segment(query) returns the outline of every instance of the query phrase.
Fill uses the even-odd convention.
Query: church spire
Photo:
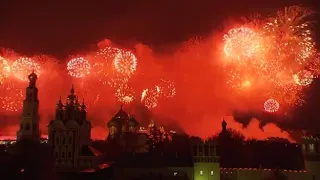
[[[57,108],[58,110],[62,110],[63,108],[62,100],[61,99],[61,95],[57,104]]]
[[[227,131],[227,124],[225,120],[224,119],[223,117],[222,126],[222,133],[226,133]]]
[[[75,93],[74,86],[72,83],[72,89],[71,87],[70,93],[73,94]]]
[[[71,88],[69,96],[68,94],[68,99],[70,104],[74,104],[76,99],[77,99],[76,95],[75,94],[74,86],[72,83],[72,88]]]

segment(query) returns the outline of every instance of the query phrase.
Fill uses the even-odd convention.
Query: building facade
[[[22,116],[20,122],[20,127],[18,131],[17,132],[17,141],[19,141],[23,139],[26,139],[35,141],[39,142],[40,140],[39,119],[38,111],[39,107],[38,92],[38,90],[36,86],[37,76],[33,71],[28,77],[29,81],[29,85],[26,89],[26,96],[24,101],[23,102],[23,107]]]
[[[305,163],[305,168],[307,172],[311,175],[313,180],[320,180],[320,136],[304,136],[302,139],[302,148],[304,156]]]
[[[131,154],[131,156],[122,156],[120,160],[114,163],[114,179],[152,179],[156,178],[163,179],[178,179],[201,180],[273,180],[277,179],[286,180],[319,180],[320,168],[320,141],[319,137],[311,136],[305,136],[301,142],[301,146],[297,144],[290,144],[282,143],[283,146],[290,151],[289,146],[302,150],[303,154],[305,168],[302,168],[298,170],[284,169],[270,169],[261,167],[259,168],[229,168],[221,167],[220,162],[220,153],[219,141],[213,140],[204,141],[200,140],[193,142],[192,149],[192,155],[182,157],[177,152],[175,155],[162,153],[156,155],[151,153],[137,154]],[[228,137],[227,133],[228,133],[225,120],[222,123],[222,132],[219,134],[224,137]],[[269,158],[276,158],[276,156],[270,154]],[[267,144],[272,143],[271,141],[266,141]]]
[[[74,90],[73,85],[68,96],[65,104],[62,103],[61,97],[56,106],[56,115],[55,119],[51,121],[48,127],[48,143],[51,148],[55,158],[55,164],[58,170],[63,171],[77,171],[94,167],[97,163],[98,157],[99,155],[96,150],[91,147],[91,123],[87,119],[87,114],[86,107],[84,101],[80,104]]]

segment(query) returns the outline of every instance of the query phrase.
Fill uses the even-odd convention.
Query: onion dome
[[[122,105],[120,109],[113,117],[115,119],[125,119],[123,120],[128,119],[129,119],[129,115],[123,110]]]
[[[107,124],[107,125],[109,128],[114,126],[115,127],[119,127],[120,125],[120,123],[114,118],[112,118]]]
[[[78,128],[79,127],[78,123],[74,120],[70,120],[66,121],[65,127],[66,126],[68,128]]]
[[[132,115],[128,121],[128,126],[131,127],[135,127],[139,125],[138,121],[137,121]]]
[[[60,129],[64,129],[65,128],[64,123],[60,120],[52,120],[49,125],[50,127]]]

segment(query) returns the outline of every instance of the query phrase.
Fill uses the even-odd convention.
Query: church
[[[108,141],[114,141],[121,145],[124,151],[127,152],[134,152],[139,153],[148,152],[149,148],[148,142],[149,140],[149,135],[146,133],[139,131],[139,124],[137,120],[131,114],[131,116],[123,110],[123,107],[121,106],[119,111],[112,116],[111,120],[108,121],[107,125],[109,130],[109,134],[107,138]]]
[[[39,119],[38,111],[39,107],[38,92],[38,90],[36,86],[37,76],[33,71],[28,77],[29,81],[29,85],[26,89],[26,97],[24,101],[23,102],[23,107],[22,116],[20,122],[20,127],[17,133],[17,141],[24,139],[27,139],[35,141],[40,141]]]
[[[87,119],[87,113],[85,104],[84,99],[80,105],[78,98],[75,93],[73,85],[68,96],[65,104],[62,103],[61,96],[56,106],[56,115],[55,119],[50,122],[48,126],[48,144],[52,149],[55,159],[56,166],[59,171],[77,171],[85,169],[93,168],[98,162],[100,153],[89,145],[91,145],[91,123]]]

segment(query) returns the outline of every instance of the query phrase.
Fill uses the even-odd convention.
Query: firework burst
[[[161,79],[160,82],[161,83],[157,86],[160,92],[160,94],[167,98],[171,98],[175,96],[176,95],[176,91],[175,84],[173,81],[169,80]]]
[[[116,55],[114,61],[114,67],[118,73],[122,74],[122,75],[130,77],[136,70],[137,63],[137,59],[135,55],[129,51],[121,50]]]
[[[68,74],[73,77],[77,78],[81,78],[85,77],[90,74],[91,70],[91,66],[89,62],[83,57],[77,57],[79,58],[74,58],[70,60],[67,64],[67,66]]]
[[[243,60],[248,58],[252,58],[259,55],[261,53],[262,47],[261,38],[258,33],[251,29],[246,27],[240,27],[238,28],[234,28],[228,31],[228,32],[223,38],[225,42],[224,47],[223,49],[226,56],[235,59],[239,60]]]
[[[293,75],[293,78],[296,84],[302,86],[307,86],[311,84],[313,80],[313,75],[310,71],[306,70],[302,70],[304,71],[301,71]]]
[[[22,57],[18,59],[12,64],[11,71],[16,78],[22,81],[28,81],[28,76],[33,70],[38,76],[39,77],[41,75],[40,70],[41,66],[36,62],[32,59],[27,57]]]
[[[267,99],[269,100],[265,101],[264,105],[265,111],[273,113],[273,112],[277,112],[279,110],[280,106],[278,102],[276,100],[272,99]]]
[[[113,69],[111,65],[112,65],[116,56],[119,52],[119,50],[118,48],[108,47],[104,47],[106,48],[99,49],[96,53],[93,58],[94,60],[94,62],[92,66],[92,72],[98,77],[100,82],[102,82],[102,84],[107,84],[110,82],[108,82],[110,78],[109,76],[113,74]]]
[[[0,84],[4,84],[3,83],[6,77],[7,78],[9,75],[10,71],[10,67],[7,61],[7,60],[0,56]]]
[[[120,85],[118,89],[116,91],[115,96],[117,97],[118,101],[124,104],[128,104],[132,102],[133,101],[135,97],[134,96],[135,92],[134,92],[133,88],[132,88],[125,83],[125,84]]]
[[[320,64],[315,52],[316,52],[310,29],[310,23],[306,22],[306,18],[313,13],[307,9],[296,6],[287,7],[284,11],[279,11],[275,17],[264,20],[254,19],[239,28],[231,29],[224,37],[224,47],[223,51],[226,59],[224,68],[228,74],[227,83],[239,93],[249,89],[253,94],[258,94],[264,98],[269,97],[273,97],[284,106],[289,107],[300,105],[304,102],[302,90],[304,86],[310,85],[315,77],[319,75],[319,70]]]
[[[23,88],[20,88],[22,87],[15,85],[18,83],[10,82],[8,83],[6,83],[0,86],[1,96],[0,95],[1,108],[6,111],[9,112],[17,112],[21,109],[23,101],[23,96],[24,98],[23,92]]]

